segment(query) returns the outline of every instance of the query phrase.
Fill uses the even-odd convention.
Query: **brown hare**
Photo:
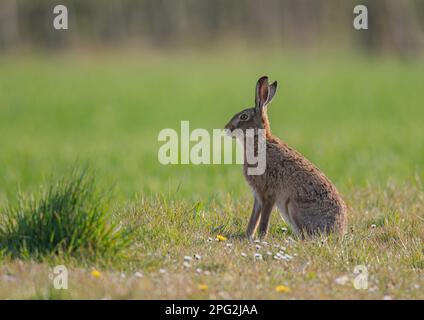
[[[249,175],[247,170],[250,165],[244,160],[244,174],[247,181],[253,190],[254,198],[253,209],[246,233],[247,237],[251,240],[259,224],[259,237],[264,238],[268,233],[270,214],[276,204],[284,220],[289,224],[294,232],[301,237],[322,234],[335,233],[341,235],[345,233],[346,227],[346,207],[341,197],[333,184],[320,170],[299,153],[271,134],[267,113],[267,106],[275,95],[277,87],[277,81],[269,85],[267,76],[259,78],[256,87],[255,106],[244,110],[234,115],[225,127],[226,131],[231,135],[236,128],[245,133],[247,129],[254,129],[255,135],[264,134],[266,143],[266,165],[265,172],[261,175]]]

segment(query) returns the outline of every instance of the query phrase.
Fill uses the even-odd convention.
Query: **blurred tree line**
[[[95,0],[0,0],[0,51],[28,46],[32,46],[51,49],[91,45],[124,46],[131,43],[145,46],[166,47],[215,45],[221,43],[238,42],[250,45],[254,47],[271,44],[286,47],[309,47],[330,44],[336,46],[349,46],[375,52],[392,52],[402,55],[415,55],[422,52],[424,21],[424,0],[239,0],[117,0],[113,1]],[[69,30],[59,31],[53,29],[53,7],[59,4],[65,4],[69,11]],[[353,7],[361,3],[368,7],[369,21],[369,30],[356,31],[353,27]]]

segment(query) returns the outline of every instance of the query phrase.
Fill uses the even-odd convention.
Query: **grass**
[[[81,171],[75,170],[68,176],[44,189],[37,195],[28,195],[20,194],[16,204],[11,204],[3,213],[0,228],[0,250],[14,258],[28,258],[39,259],[49,255],[77,256],[81,260],[95,261],[101,258],[106,259],[122,254],[129,247],[130,241],[127,231],[123,230],[118,224],[108,222],[107,215],[107,207],[102,195],[97,192],[93,175],[85,169]]]
[[[140,298],[144,299],[157,298],[207,298],[242,299],[249,298],[264,299],[355,298],[381,299],[388,296],[394,299],[422,298],[424,257],[423,247],[424,229],[422,191],[411,185],[405,185],[399,190],[398,186],[389,185],[380,190],[368,189],[348,195],[347,200],[356,204],[349,216],[350,231],[343,240],[328,238],[300,241],[281,230],[284,225],[274,212],[271,233],[266,245],[246,242],[240,235],[248,218],[249,206],[246,201],[229,199],[227,203],[217,204],[205,211],[196,212],[186,201],[173,201],[169,199],[138,199],[115,217],[133,228],[135,255],[112,266],[99,268],[97,264],[86,265],[77,260],[69,263],[69,290],[54,290],[51,283],[47,281],[50,270],[59,261],[39,263],[28,261],[5,260],[0,268],[4,278],[0,283],[0,296],[16,298]],[[357,290],[353,288],[354,267],[363,264],[368,270],[368,290]],[[292,260],[277,260],[273,257],[283,248]],[[281,285],[291,288],[289,292],[277,292],[276,288]],[[218,234],[226,235],[227,241],[214,240]],[[94,269],[100,270],[101,276],[96,278],[90,273]],[[184,256],[193,257],[188,266],[184,264]],[[386,212],[395,212],[400,218],[394,219]],[[339,284],[336,279],[347,277],[347,282]],[[255,258],[257,252],[263,256],[262,261]],[[201,260],[196,260],[195,255],[199,255]],[[201,285],[207,285],[206,291]]]
[[[235,52],[193,53],[168,55],[132,54],[11,57],[0,57],[0,209],[2,226],[7,226],[12,240],[2,241],[3,254],[0,259],[0,298],[291,298],[423,298],[424,236],[424,195],[422,186],[424,154],[422,129],[424,120],[422,83],[424,63],[351,56],[294,56],[271,51],[264,60],[262,52]],[[161,166],[157,160],[157,133],[164,128],[179,128],[180,120],[190,120],[190,127],[222,128],[231,115],[252,103],[255,79],[264,73],[279,81],[279,92],[269,108],[272,130],[318,165],[337,185],[349,206],[349,231],[343,241],[331,238],[300,241],[281,229],[285,225],[274,211],[268,245],[249,243],[242,237],[251,208],[250,192],[237,165],[213,166]],[[94,188],[90,179],[79,186],[66,174],[77,158],[96,167],[96,180],[100,189],[115,189],[105,200],[112,205],[105,207],[96,194],[85,191]],[[115,238],[110,232],[118,224],[131,229],[131,247],[122,256],[116,255]],[[49,278],[52,266],[64,263],[69,269],[69,290],[55,290]],[[50,237],[63,222],[55,219],[55,211],[68,213],[67,230],[87,230],[72,243],[66,236],[75,233],[67,231],[50,243]],[[351,283],[356,265],[365,265],[369,271],[368,290],[356,290]],[[35,192],[52,170],[65,179],[48,192]],[[71,254],[87,247],[94,248],[105,231],[109,235],[98,253]],[[36,196],[21,208],[14,205],[19,190]],[[41,211],[50,213],[53,228],[35,227],[43,222]],[[101,223],[70,222],[87,215],[98,218]],[[25,233],[37,236],[31,245],[18,240]],[[273,259],[282,246],[291,258]],[[184,256],[201,255],[201,260],[193,259],[184,266]],[[211,240],[220,234],[228,237],[226,241]],[[289,292],[276,292],[280,285],[290,288]],[[55,199],[63,199],[67,206],[58,206]],[[7,220],[11,213],[22,219]],[[100,277],[93,276],[91,270],[99,270]],[[263,260],[255,259],[255,253],[262,254]]]

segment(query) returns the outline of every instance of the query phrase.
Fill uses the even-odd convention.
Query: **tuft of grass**
[[[19,194],[17,203],[9,205],[5,210],[0,225],[0,250],[14,258],[33,258],[37,259],[47,256],[57,255],[74,257],[75,256],[82,257],[86,260],[95,260],[100,257],[113,256],[124,251],[130,244],[129,233],[117,224],[108,220],[108,207],[103,194],[96,189],[94,175],[87,169],[82,170],[74,169],[71,173],[55,183],[51,183],[48,187],[42,187],[38,194]]]

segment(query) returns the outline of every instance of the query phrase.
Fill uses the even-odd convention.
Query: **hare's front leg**
[[[262,209],[260,222],[259,229],[259,235],[261,239],[265,238],[268,232],[269,226],[269,221],[275,202],[274,200],[268,200],[263,202]]]
[[[257,199],[255,194],[254,199],[254,203],[249,223],[247,228],[246,235],[249,239],[252,239],[258,225],[259,220],[261,211],[261,204]]]

